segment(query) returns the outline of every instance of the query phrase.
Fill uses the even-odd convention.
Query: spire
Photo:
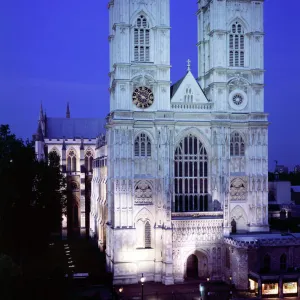
[[[43,121],[44,120],[44,116],[42,102],[41,103],[40,108],[39,121]]]
[[[69,102],[67,102],[66,116],[66,118],[70,118],[70,113]]]
[[[35,141],[43,141],[44,139],[41,125],[41,121],[40,123],[39,121],[37,131],[35,135]]]
[[[190,72],[191,70],[191,61],[189,58],[187,61],[187,72]]]

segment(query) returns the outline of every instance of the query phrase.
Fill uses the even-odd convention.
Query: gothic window
[[[242,25],[237,22],[236,22],[231,26],[231,31],[229,35],[229,66],[232,67],[244,67],[245,63],[244,61],[245,51],[245,41],[244,43],[245,38],[244,33],[244,29]]]
[[[150,34],[149,23],[147,19],[144,15],[140,15],[137,19],[137,20],[134,27],[134,61],[143,62],[149,62],[150,60]]]
[[[145,248],[151,248],[151,227],[149,222],[148,220],[145,224]]]
[[[93,166],[93,155],[91,150],[87,150],[85,156],[85,168],[86,172],[92,172]]]
[[[151,248],[151,227],[150,222],[148,219],[144,220],[141,220],[141,219],[137,221],[136,226],[136,238],[137,236],[136,245],[139,250],[140,249]]]
[[[242,137],[238,132],[235,132],[231,134],[230,147],[230,155],[233,156],[245,156],[245,143]]]
[[[287,258],[286,254],[282,254],[280,258],[280,269],[281,271],[285,271],[287,267]]]
[[[271,259],[269,254],[267,254],[264,256],[263,263],[263,268],[265,272],[269,272],[270,270],[271,263]]]
[[[192,135],[190,135],[181,140],[175,151],[174,172],[175,175],[174,182],[175,207],[173,208],[176,212],[203,211],[208,211],[208,156],[205,148],[199,139]]]
[[[67,161],[67,171],[70,172],[76,172],[76,154],[74,150],[72,149],[71,149],[68,154]]]
[[[143,133],[136,137],[134,147],[134,153],[135,157],[151,157],[151,143],[150,138],[145,134]]]
[[[185,92],[184,101],[187,102],[193,102],[193,93],[191,88],[186,88]]]

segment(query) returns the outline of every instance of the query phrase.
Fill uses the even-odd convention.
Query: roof
[[[185,76],[184,76],[174,84],[171,86],[171,90],[170,97],[172,98],[175,94],[178,89],[183,81],[185,77],[187,76],[188,72],[185,75]]]
[[[292,192],[300,193],[300,186],[291,186],[291,189],[294,191]]]
[[[90,139],[95,138],[101,133],[105,133],[105,119],[87,118],[47,118],[46,123],[46,138],[50,139],[69,138],[85,138]]]
[[[264,240],[283,239],[296,238],[300,238],[300,233],[250,233],[248,234],[243,235],[241,234],[235,235],[231,235],[230,238],[237,241],[247,241]]]

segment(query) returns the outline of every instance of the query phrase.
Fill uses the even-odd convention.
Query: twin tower
[[[191,253],[198,253],[198,276],[218,277],[222,275],[225,250],[223,238],[233,233],[268,231],[268,121],[264,109],[263,0],[199,0],[197,13],[198,27],[198,74],[196,79],[189,69],[177,83],[170,85],[170,37],[170,0],[111,0],[109,4],[110,24],[109,42],[110,46],[110,113],[107,119],[107,181],[106,185],[107,199],[106,251],[108,269],[113,272],[115,284],[137,283],[143,272],[146,279],[171,284],[182,281],[188,274],[188,258]],[[172,37],[176,38],[176,32],[172,32]]]

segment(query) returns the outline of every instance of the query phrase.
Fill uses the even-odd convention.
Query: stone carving
[[[172,221],[173,225],[173,245],[195,244],[199,243],[199,245],[205,241],[219,241],[222,237],[222,231],[223,233],[222,225],[223,219],[215,220],[210,220],[188,220],[180,221],[174,220]]]
[[[247,93],[247,89],[249,85],[249,83],[242,77],[240,76],[242,75],[238,73],[237,76],[228,82],[229,92],[230,94],[233,90],[238,89],[242,90],[246,93]]]
[[[237,177],[239,178],[234,178],[231,182],[230,187],[230,191],[231,201],[243,201],[247,200],[247,183],[246,178]]]
[[[135,188],[134,197],[135,195],[135,204],[138,205],[149,205],[153,204],[152,191],[152,189],[149,182],[147,181],[141,180],[143,181],[139,181]]]

